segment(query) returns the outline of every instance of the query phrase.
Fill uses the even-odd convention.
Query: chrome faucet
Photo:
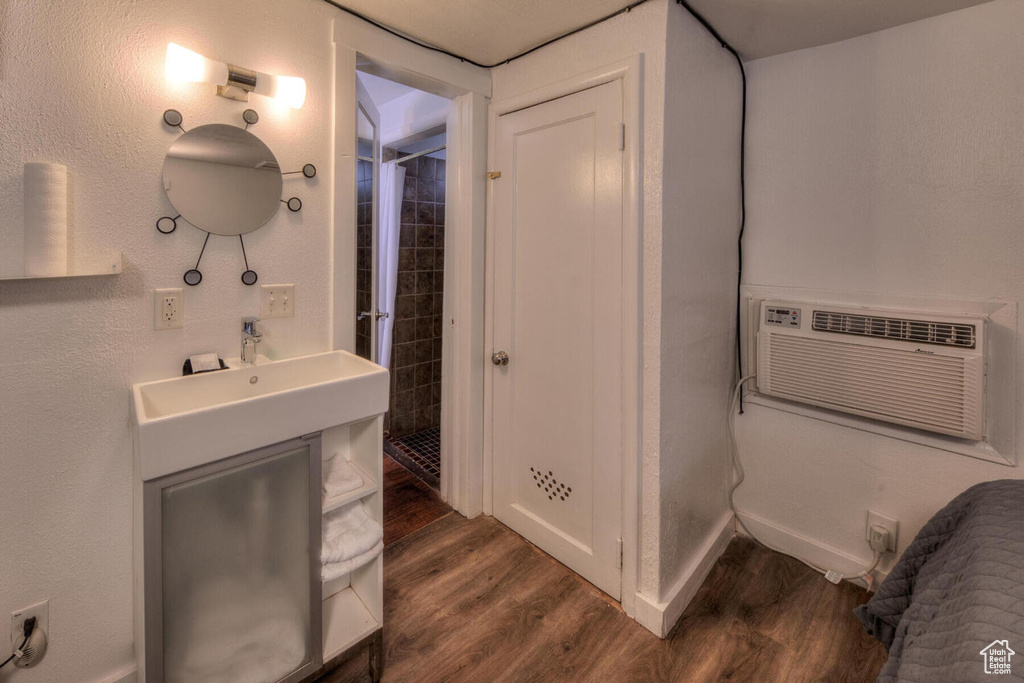
[[[256,317],[242,317],[242,323],[241,358],[242,363],[250,364],[255,363],[258,356],[257,347],[263,336],[256,330],[256,323],[261,320]]]

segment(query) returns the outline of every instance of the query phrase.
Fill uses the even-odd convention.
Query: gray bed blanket
[[[867,630],[887,647],[890,655],[877,680],[883,682],[935,683],[953,681],[1024,680],[1024,481],[1004,480],[979,484],[960,494],[925,525],[867,604],[854,611]]]

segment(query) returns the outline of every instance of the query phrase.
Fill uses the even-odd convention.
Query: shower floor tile
[[[396,440],[386,436],[385,450],[396,460],[428,484],[435,488],[439,488],[440,466],[440,428],[431,428]]]

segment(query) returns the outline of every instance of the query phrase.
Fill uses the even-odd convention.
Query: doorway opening
[[[441,487],[441,423],[443,314],[445,270],[446,164],[446,122],[452,101],[360,70],[356,77],[377,111],[376,148],[369,148],[370,136],[360,136],[357,166],[357,352],[391,370],[390,404],[384,421],[386,453],[436,491]]]

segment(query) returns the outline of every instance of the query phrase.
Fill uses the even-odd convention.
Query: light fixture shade
[[[171,81],[196,82],[201,82],[223,84],[227,81],[228,69],[225,63],[209,59],[193,51],[172,42],[167,45],[165,68],[166,78]]]
[[[272,98],[297,110],[303,106],[306,94],[306,86],[305,81],[302,77],[278,76],[257,72],[257,82],[254,93]]]
[[[277,85],[275,99],[295,109],[299,109],[303,106],[306,95],[306,84],[304,79],[300,77],[280,76],[276,77]]]
[[[302,77],[280,76],[253,71],[210,59],[172,42],[167,47],[165,67],[166,77],[168,81],[213,83],[219,86],[236,86],[227,90],[235,91],[239,89],[272,98],[295,109],[303,107],[306,94],[306,83]],[[244,91],[242,99],[247,99]]]

